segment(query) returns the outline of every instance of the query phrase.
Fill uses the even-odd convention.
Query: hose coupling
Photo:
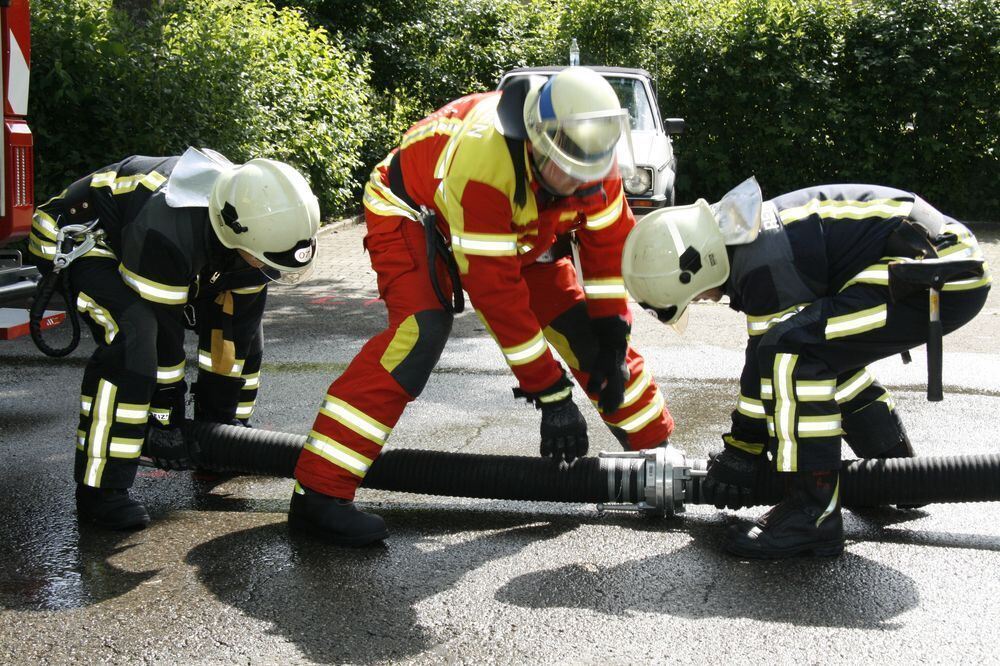
[[[685,501],[691,501],[701,478],[706,475],[706,460],[688,460],[683,451],[665,443],[655,448],[636,451],[612,452],[600,452],[597,457],[616,464],[607,465],[610,497],[621,497],[623,493],[615,490],[617,476],[615,470],[619,462],[627,464],[641,459],[641,468],[636,476],[637,486],[634,495],[638,501],[630,502],[603,503],[596,506],[599,512],[633,512],[651,516],[670,517],[685,511]]]

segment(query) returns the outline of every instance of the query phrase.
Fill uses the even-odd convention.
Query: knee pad
[[[442,310],[435,309],[418,312],[410,316],[400,326],[396,335],[383,355],[381,361],[383,366],[413,399],[420,395],[430,375],[440,358],[452,328],[453,316]]]
[[[859,458],[913,457],[914,450],[898,414],[883,401],[874,401],[856,411],[842,415],[842,426],[845,441]]]

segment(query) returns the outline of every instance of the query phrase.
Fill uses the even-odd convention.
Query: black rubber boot
[[[792,475],[785,498],[753,524],[737,526],[731,529],[725,547],[728,552],[743,558],[770,559],[781,559],[806,554],[828,557],[840,555],[845,547],[839,493],[839,472],[827,472],[799,472]]]
[[[357,547],[368,545],[386,539],[388,535],[384,520],[379,516],[361,511],[352,501],[332,497],[308,489],[296,483],[289,510],[289,526],[294,529],[305,532],[335,545]]]
[[[76,493],[76,501],[78,517],[104,528],[116,530],[140,530],[149,524],[150,518],[144,506],[140,503],[130,498],[128,489],[96,488],[82,484],[77,484]]]

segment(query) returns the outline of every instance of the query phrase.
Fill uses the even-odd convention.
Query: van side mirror
[[[667,134],[672,135],[676,135],[683,134],[685,126],[685,122],[683,118],[666,118],[664,121],[664,129]]]

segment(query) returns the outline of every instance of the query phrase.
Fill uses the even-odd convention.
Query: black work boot
[[[150,518],[144,506],[140,503],[130,498],[128,489],[97,488],[78,483],[75,492],[78,517],[104,528],[116,530],[132,530],[141,529],[149,524]]]
[[[784,499],[750,526],[742,525],[731,529],[725,547],[728,552],[743,558],[780,559],[810,553],[819,556],[837,556],[843,552],[844,539],[839,492],[839,471],[794,473]]]
[[[335,545],[358,547],[384,540],[388,535],[384,520],[378,516],[364,512],[357,508],[353,501],[333,497],[310,490],[296,483],[289,510],[289,525],[292,529],[303,531]]]

